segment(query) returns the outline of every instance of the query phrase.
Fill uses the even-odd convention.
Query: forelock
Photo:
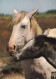
[[[17,15],[13,15],[13,17],[11,23],[12,26],[16,25],[23,20],[26,15],[28,12],[22,11],[20,13],[19,11]]]

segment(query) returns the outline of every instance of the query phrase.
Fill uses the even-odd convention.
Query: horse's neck
[[[34,63],[32,59],[30,60],[23,60],[22,63],[23,68],[26,73],[30,71],[27,71],[30,69],[31,71],[32,67],[32,66]],[[30,66],[30,67],[29,68],[29,66]]]
[[[25,77],[27,79],[51,79],[51,73],[52,71],[56,71],[45,59],[45,58],[42,57],[37,59],[33,60],[35,59],[27,60],[22,61],[23,71],[24,69]]]
[[[25,75],[26,79],[45,79],[46,75],[43,74],[45,74],[42,68],[39,63],[40,62],[33,59],[30,60],[26,60],[22,61],[22,64]]]

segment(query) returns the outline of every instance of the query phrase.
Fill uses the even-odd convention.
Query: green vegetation
[[[56,9],[52,9],[54,10],[49,10],[45,13],[52,13],[52,14],[56,13]]]
[[[11,74],[12,72],[22,74],[22,70],[21,63],[17,62],[18,63],[14,62],[13,63],[11,62],[4,67],[2,69],[1,73],[6,74]]]
[[[39,18],[56,18],[56,14],[46,13],[44,14],[38,14],[34,17]]]
[[[0,61],[2,61],[2,65],[0,65],[0,70],[1,68],[0,73],[0,77],[4,77],[2,76],[7,75],[13,73],[17,73],[23,75],[22,69],[21,62],[15,62],[13,58],[11,57],[2,57],[1,59],[0,57]]]
[[[1,14],[0,17],[0,19],[6,20],[10,20],[12,16],[13,15],[5,15]]]

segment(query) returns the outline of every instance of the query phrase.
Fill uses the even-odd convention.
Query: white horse
[[[14,55],[12,54],[16,55],[16,53],[20,51],[27,43],[29,41],[37,36],[42,34],[42,30],[41,29],[37,23],[38,22],[34,19],[33,15],[35,15],[36,14],[38,10],[36,10],[32,12],[29,13],[25,12],[18,12],[14,10],[14,14],[13,19],[11,24],[13,25],[13,29],[9,42],[9,50],[10,54]],[[26,79],[51,79],[51,72],[54,70],[56,70],[49,64],[48,63],[45,59],[46,58],[40,57],[42,58],[34,59],[33,59],[22,61],[22,64],[25,76]],[[32,41],[30,44],[31,46]]]

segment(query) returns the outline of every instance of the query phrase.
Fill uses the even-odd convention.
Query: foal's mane
[[[39,42],[39,44],[40,44],[44,42],[50,42],[48,43],[53,45],[54,44],[55,46],[56,42],[56,38],[48,37],[44,35],[40,35],[35,38],[35,39],[37,46]]]
[[[38,24],[35,18],[33,16],[30,22],[30,25],[33,31],[34,35],[34,36],[41,35],[42,34],[42,30]],[[17,24],[23,20],[24,18],[28,13],[29,12],[21,11],[20,13],[19,11],[17,15],[13,15],[13,18],[11,24],[13,26]]]

